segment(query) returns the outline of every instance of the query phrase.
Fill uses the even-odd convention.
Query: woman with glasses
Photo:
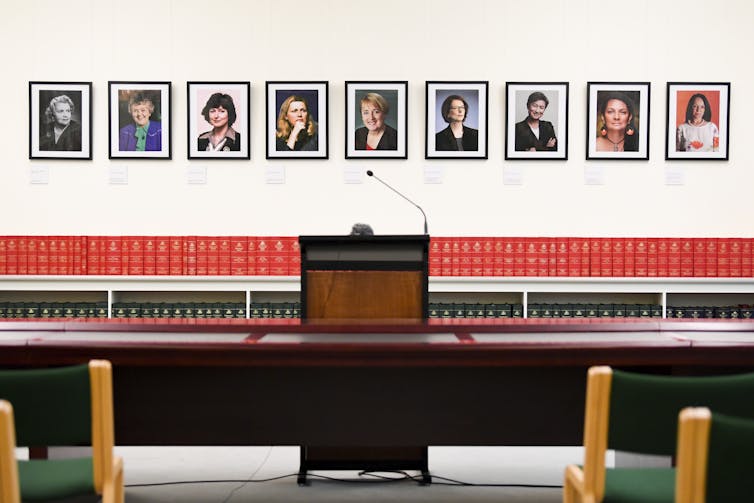
[[[450,95],[444,101],[441,107],[441,113],[443,118],[448,125],[446,128],[436,134],[435,145],[437,151],[478,151],[478,131],[463,124],[467,116],[468,108],[468,104],[464,98],[458,95]]]

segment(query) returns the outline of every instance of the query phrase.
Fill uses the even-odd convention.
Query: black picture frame
[[[407,113],[408,81],[345,81],[345,159],[407,159],[407,134],[408,128]],[[367,148],[367,139],[370,119],[364,119],[362,104],[380,116],[378,120],[384,122],[383,132],[375,149]]]
[[[649,160],[650,108],[650,98],[651,84],[647,82],[587,82],[587,122],[586,159],[615,160]],[[603,128],[605,121],[600,108],[615,98],[623,111],[628,109],[628,118],[617,120],[616,125],[624,132],[616,143],[610,137],[612,128]]]
[[[47,159],[92,160],[92,82],[51,82],[35,81],[29,83],[29,159]]]
[[[505,160],[568,160],[568,130],[569,82],[506,82],[506,96],[505,115],[506,119],[505,136],[506,140]],[[541,125],[538,130],[539,139],[527,122],[529,115],[529,100],[534,104],[541,102],[545,103],[544,113],[538,110],[533,112],[542,115],[537,119]],[[543,139],[542,134],[548,137]]]
[[[247,81],[228,82],[191,81],[187,83],[187,159],[212,159],[219,160],[250,159],[251,152],[250,143],[250,95],[251,83]],[[228,119],[235,119],[228,125],[230,131],[215,149],[210,137],[213,126],[208,120],[211,112],[206,108],[212,104],[226,109]]]
[[[425,159],[488,159],[488,81],[426,81],[425,138]],[[453,134],[443,116],[442,108],[445,102],[449,110],[452,106],[453,96],[459,97],[468,106],[463,120],[465,140],[460,141],[465,150],[459,150]]]
[[[329,153],[328,149],[329,137],[328,105],[329,101],[328,93],[329,81],[266,81],[266,159],[328,159]],[[286,102],[294,96],[302,100],[293,100],[289,103],[305,101],[307,108],[307,120],[309,124],[304,131],[306,139],[303,143],[299,140],[294,143],[293,150],[289,146],[284,137],[278,137],[278,118],[282,111],[283,106],[287,107]],[[282,122],[281,134],[285,135],[285,129],[290,129],[290,123],[286,126]]]
[[[725,161],[729,160],[730,86],[730,82],[667,82],[665,153],[665,160],[712,160]],[[694,124],[692,99],[703,106],[701,121],[699,125]]]
[[[108,90],[109,130],[108,141],[110,159],[163,159],[168,160],[172,158],[171,141],[172,122],[171,117],[171,82],[108,81]],[[136,131],[137,126],[131,113],[130,101],[135,98],[142,101],[133,104],[152,111],[146,116],[149,124],[143,151],[137,150],[139,141]],[[143,115],[138,115],[142,121]]]

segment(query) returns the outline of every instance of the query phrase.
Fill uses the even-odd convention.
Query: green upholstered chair
[[[754,496],[754,418],[741,418],[712,412],[706,407],[684,409],[679,416],[679,428],[676,479],[676,496],[675,503],[725,503],[751,501]]]
[[[754,373],[724,376],[696,377],[658,376],[619,371],[604,366],[590,368],[588,374],[584,431],[584,461],[582,466],[570,465],[566,468],[563,497],[564,503],[639,503],[672,503],[674,499],[675,468],[605,468],[605,455],[607,448],[643,454],[674,456],[676,449],[678,414],[684,407],[703,405],[726,414],[754,418]]]
[[[59,368],[27,370],[0,370],[0,489],[0,503],[18,503],[22,501],[51,501],[90,494],[101,496],[103,503],[123,503],[124,496],[122,459],[113,454],[114,438],[111,362],[93,359],[89,364]],[[16,445],[24,447],[63,446],[92,446],[91,456],[73,459],[45,459],[15,460]]]

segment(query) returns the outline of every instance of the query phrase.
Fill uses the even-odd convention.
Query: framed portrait
[[[266,83],[266,159],[328,159],[328,81],[271,82]]]
[[[505,160],[525,159],[530,160],[552,159],[567,160],[568,142],[568,100],[569,84],[565,82],[537,82],[533,83],[510,82],[506,84],[506,141]]]
[[[109,81],[109,158],[154,159],[171,159],[171,82],[121,82]]]
[[[650,83],[646,82],[621,83],[617,82],[587,82],[588,99],[587,120],[587,150],[586,159],[648,160],[649,156],[649,142],[650,116],[649,112],[650,94]]]
[[[29,159],[92,159],[92,110],[91,82],[29,82]]]
[[[188,159],[250,159],[250,101],[250,82],[187,82],[188,113],[187,130]]]
[[[730,83],[690,83],[668,82],[667,88],[666,159],[705,160],[728,160],[729,140]]]
[[[350,159],[407,159],[407,81],[385,81],[375,82],[347,81],[345,103],[346,117],[345,158]]]
[[[425,159],[487,159],[487,134],[488,82],[484,81],[449,82],[426,81],[426,112]]]

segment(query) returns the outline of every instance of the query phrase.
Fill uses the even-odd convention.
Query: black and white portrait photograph
[[[345,139],[346,147],[345,157],[352,159],[407,159],[407,82],[352,82],[346,82],[346,135]]]
[[[650,83],[646,82],[637,83],[603,82],[587,82],[588,105],[587,138],[587,159],[600,159],[647,160],[649,156],[649,122]]]
[[[309,82],[268,82],[266,84],[266,155],[267,159],[328,159],[328,85],[327,81]]]
[[[29,82],[29,122],[30,126],[29,145],[29,159],[92,159],[91,113],[91,82]]]
[[[249,96],[250,82],[187,82],[188,112],[188,133],[187,142],[189,159],[250,159]]]
[[[525,159],[529,160],[548,159],[566,160],[568,149],[568,94],[569,86],[567,82],[535,83],[507,82],[506,87],[506,147],[505,156],[506,160]]]
[[[452,82],[426,81],[426,114],[425,157],[429,159],[487,159],[487,124],[488,82],[476,81]]]
[[[171,86],[170,82],[118,82],[110,81],[109,86],[109,158],[171,159],[171,154]]]

